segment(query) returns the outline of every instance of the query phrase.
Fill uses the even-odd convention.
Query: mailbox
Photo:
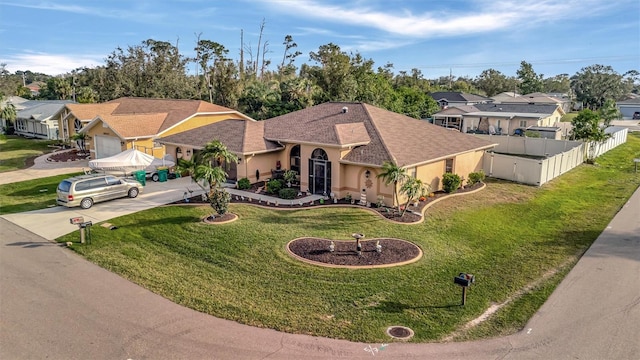
[[[458,276],[454,277],[454,283],[464,287],[470,286],[474,281],[475,280],[473,275],[472,274],[460,273]]]
[[[86,222],[82,222],[78,224],[80,228],[84,228],[92,226],[92,221],[88,221]]]

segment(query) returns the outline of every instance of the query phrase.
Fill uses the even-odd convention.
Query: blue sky
[[[192,56],[197,34],[206,39],[223,44],[234,58],[239,59],[241,28],[244,32],[245,46],[256,52],[260,23],[265,20],[263,40],[269,41],[268,56],[275,65],[282,60],[284,36],[292,35],[302,54],[295,63],[308,62],[308,53],[329,42],[339,45],[343,51],[358,52],[374,61],[376,67],[392,63],[396,72],[419,68],[427,79],[447,75],[475,77],[485,69],[493,68],[513,77],[523,59],[532,64],[535,71],[547,77],[564,73],[572,75],[584,67],[595,64],[610,65],[620,74],[632,69],[640,70],[640,0],[340,0],[168,0],[0,0],[0,60],[10,72],[28,70],[56,75],[84,66],[93,67],[104,64],[104,59],[118,47],[137,45],[147,39],[177,43],[183,55]]]

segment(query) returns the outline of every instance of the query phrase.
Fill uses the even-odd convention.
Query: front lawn
[[[597,237],[640,184],[640,175],[634,173],[632,159],[640,156],[640,135],[630,134],[628,142],[597,159],[598,165],[583,165],[539,188],[492,180],[484,191],[443,201],[428,209],[426,222],[418,225],[394,224],[361,209],[350,208],[279,211],[232,203],[229,209],[240,217],[237,221],[223,225],[203,225],[201,218],[212,211],[210,207],[166,206],[110,220],[117,230],[93,225],[91,245],[74,244],[72,248],[93,262],[177,303],[205,313],[251,325],[290,332],[367,342],[389,342],[385,330],[388,326],[403,325],[415,330],[414,342],[437,341],[455,332],[459,339],[491,336],[517,331],[542,304],[568,270]],[[347,239],[355,232],[365,233],[367,238],[392,237],[408,240],[420,246],[425,255],[414,264],[391,268],[356,270],[325,268],[301,263],[287,255],[285,248],[287,241],[304,236]],[[542,281],[482,325],[469,331],[460,331],[464,324],[482,314],[491,304],[503,302],[554,270],[559,273]],[[461,289],[453,283],[453,277],[460,272],[474,273],[477,282],[469,289],[466,307],[460,307]],[[77,234],[68,234],[57,241],[77,241]]]
[[[33,139],[26,139],[22,137],[13,135],[0,135],[0,165],[0,172],[12,171],[25,168],[27,163],[27,159],[38,156],[51,151],[50,145],[54,143],[55,141]]]
[[[0,187],[0,214],[18,213],[46,208],[47,207],[56,206],[56,190],[58,185],[62,180],[79,174],[80,173],[60,175],[20,182],[5,184]]]

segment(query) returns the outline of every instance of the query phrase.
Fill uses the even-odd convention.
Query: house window
[[[409,176],[413,177],[414,178],[418,177],[417,176],[417,168],[414,167],[409,170]]]
[[[520,120],[519,125],[520,127],[525,128],[527,127],[527,121],[525,120]]]
[[[445,173],[452,173],[453,171],[453,169],[454,159],[446,159],[445,164]]]
[[[290,157],[290,169],[296,171],[299,175],[300,173],[300,145],[296,145],[291,148]]]

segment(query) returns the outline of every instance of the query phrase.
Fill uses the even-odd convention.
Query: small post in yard
[[[638,163],[640,163],[640,158],[635,158],[634,161],[635,169],[635,173],[639,172],[638,171]]]
[[[466,303],[466,293],[467,287],[471,285],[475,280],[474,275],[465,273],[460,273],[458,276],[454,277],[454,283],[461,286],[462,288],[462,305],[463,307]]]

